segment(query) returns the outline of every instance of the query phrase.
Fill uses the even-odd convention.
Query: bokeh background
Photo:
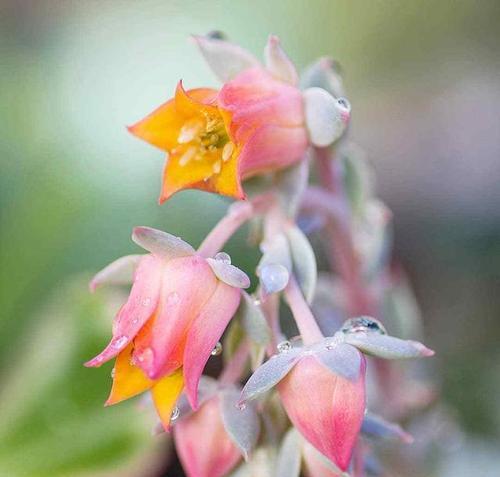
[[[269,32],[276,33],[300,68],[322,55],[331,55],[342,63],[348,96],[353,106],[352,138],[364,148],[377,173],[379,193],[395,213],[396,255],[408,271],[422,310],[428,344],[438,351],[432,369],[448,413],[455,419],[453,445],[443,446],[426,476],[498,475],[500,442],[500,130],[500,2],[493,0],[342,1],[332,0],[177,1],[75,0],[0,0],[0,97],[2,131],[0,137],[0,271],[1,275],[0,342],[0,476],[180,476],[165,460],[166,438],[151,438],[147,421],[136,402],[102,409],[110,382],[110,367],[96,371],[80,367],[106,340],[112,313],[121,296],[88,295],[85,281],[95,271],[113,259],[137,251],[129,237],[134,225],[148,225],[166,229],[197,245],[224,210],[225,201],[203,193],[183,192],[161,207],[156,205],[163,154],[130,136],[124,128],[170,96],[179,78],[189,87],[218,85],[187,36],[218,29],[259,55]],[[256,257],[245,248],[240,236],[229,244],[234,261],[248,267]]]

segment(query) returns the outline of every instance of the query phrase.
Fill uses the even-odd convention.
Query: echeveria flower
[[[358,317],[347,321],[339,332],[333,336],[311,345],[293,348],[288,342],[279,346],[280,353],[272,357],[254,372],[242,391],[241,403],[253,399],[277,385],[284,406],[293,424],[308,441],[343,472],[348,468],[352,452],[362,425],[365,412],[365,382],[366,360],[361,352],[383,358],[398,359],[432,356],[433,352],[420,343],[412,341],[402,340],[387,335],[381,324],[372,318]]]
[[[167,233],[145,227],[137,227],[133,234],[134,241],[150,252],[139,259],[135,256],[110,265],[96,276],[91,286],[107,281],[116,281],[122,269],[130,273],[130,262],[138,262],[133,278],[133,284],[128,300],[118,313],[113,324],[113,337],[107,347],[97,356],[85,364],[90,367],[96,367],[113,358],[117,357],[113,377],[113,385],[107,404],[114,404],[149,389],[164,426],[168,427],[171,415],[178,397],[184,386],[191,405],[197,407],[197,388],[204,366],[239,304],[241,295],[240,288],[249,287],[249,279],[243,272],[226,262],[197,255],[190,245]]]
[[[340,134],[349,118],[349,109],[346,102],[337,100],[323,90],[306,92],[305,97],[297,86],[298,77],[295,68],[282,49],[277,37],[271,36],[265,50],[265,66],[261,65],[252,55],[241,48],[223,40],[205,37],[194,37],[208,63],[224,84],[219,91],[206,88],[184,90],[182,83],[178,84],[175,96],[129,129],[135,135],[167,152],[160,203],[179,190],[190,188],[205,190],[237,198],[245,197],[241,181],[255,175],[283,168],[301,160],[310,142],[309,135],[320,137],[321,146],[332,142],[335,134]],[[318,113],[327,123],[327,130],[315,124]],[[315,120],[306,127],[306,114]]]

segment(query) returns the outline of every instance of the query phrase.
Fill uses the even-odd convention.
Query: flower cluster
[[[237,199],[197,249],[179,238],[149,227],[135,227],[131,239],[148,253],[121,257],[98,273],[91,282],[91,291],[103,285],[132,285],[129,297],[114,319],[112,338],[104,350],[85,365],[96,368],[115,358],[112,387],[106,406],[148,391],[159,416],[158,432],[171,431],[177,451],[188,477],[224,477],[237,468],[252,475],[298,477],[301,472],[311,477],[348,475],[360,477],[374,464],[371,439],[392,437],[411,443],[411,437],[397,425],[367,411],[367,407],[394,419],[425,403],[425,399],[411,401],[404,391],[416,382],[409,377],[409,367],[394,366],[388,361],[430,356],[434,353],[419,342],[390,336],[386,329],[399,330],[416,315],[389,312],[383,304],[401,288],[400,277],[390,265],[390,212],[373,194],[372,175],[363,156],[346,138],[351,113],[337,65],[324,57],[299,74],[274,35],[268,39],[262,64],[253,55],[217,34],[194,37],[201,53],[222,84],[219,90],[206,88],[186,89],[180,81],[172,98],[128,129],[131,133],[166,152],[160,197],[160,204],[182,189],[194,188]],[[239,227],[250,220],[254,225],[253,239],[258,241],[262,255],[255,273],[258,283],[252,294],[246,292],[252,281],[221,249]],[[223,353],[224,366],[217,380],[202,375],[209,357]],[[310,238],[317,237],[320,250],[312,248]],[[279,311],[288,307],[292,321]],[[316,171],[316,181],[309,180],[310,169]],[[322,260],[320,274],[316,257]]]

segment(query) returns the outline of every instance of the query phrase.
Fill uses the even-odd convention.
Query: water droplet
[[[361,317],[351,318],[344,323],[341,329],[342,333],[372,332],[383,334],[387,334],[385,328],[379,321],[375,319],[370,317],[363,316]]]
[[[282,341],[284,342],[280,342],[277,346],[277,349],[280,354],[283,353],[289,352],[292,348],[292,343],[291,345],[290,341]]]
[[[278,292],[284,289],[288,283],[289,279],[289,273],[286,267],[280,264],[273,263],[264,266],[260,269],[259,274],[260,280],[265,291],[265,292],[269,294]]]
[[[171,414],[171,421],[175,421],[179,416],[180,414],[180,410],[178,406],[175,406]]]
[[[132,320],[132,324],[137,324],[139,321],[140,320],[136,317]]]
[[[111,371],[111,377],[113,380],[116,374],[116,370],[114,366]]]
[[[326,349],[329,350],[335,349],[334,348],[335,346],[331,343],[329,343],[326,345]]]
[[[234,144],[231,142],[227,142],[223,148],[222,153],[222,160],[225,162],[227,162],[231,157],[233,153],[234,149]]]
[[[217,342],[211,353],[212,356],[217,356],[221,354],[222,352],[222,344],[219,342]]]
[[[244,402],[237,402],[235,406],[238,410],[242,411],[246,409],[246,403]]]
[[[260,306],[261,304],[261,300],[257,298],[253,300],[253,304],[256,306]]]
[[[151,302],[151,298],[147,297],[143,299],[141,303],[143,307],[144,306],[149,306]]]
[[[180,299],[179,294],[176,292],[172,292],[168,294],[167,299],[167,304],[170,305],[175,305],[179,303]]]
[[[215,260],[222,262],[226,264],[231,264],[231,258],[227,253],[223,252],[218,252],[214,257]]]
[[[112,346],[117,349],[121,349],[127,343],[128,339],[128,337],[126,336],[122,336],[115,339]]]
[[[147,362],[151,362],[153,358],[153,350],[148,347],[144,349],[136,353],[135,353],[134,357],[136,361],[140,363]]]

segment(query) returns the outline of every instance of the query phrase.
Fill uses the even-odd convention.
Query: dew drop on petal
[[[124,347],[128,340],[128,337],[124,335],[115,339],[112,346],[117,349],[120,349]]]
[[[223,252],[218,252],[214,257],[214,259],[223,263],[227,264],[231,264],[231,258],[227,253]]]
[[[247,407],[245,402],[239,402],[235,404],[235,406],[238,410],[242,411],[246,409],[246,407]]]
[[[172,409],[171,417],[171,421],[175,421],[179,416],[180,414],[180,410],[178,406],[175,406],[173,410]]]
[[[384,326],[377,320],[373,318],[369,317],[362,316],[362,317],[351,318],[344,323],[341,329],[342,333],[372,332],[373,332],[385,335],[387,333]]]
[[[282,341],[284,342],[280,342],[277,346],[278,353],[284,353],[289,352],[292,348],[292,344],[289,342],[291,341]]]
[[[153,357],[153,351],[151,348],[147,347],[138,353],[135,357],[137,361],[141,363],[145,362],[149,362],[152,361]]]
[[[222,344],[219,342],[217,342],[211,353],[212,356],[217,356],[221,354],[222,352]]]
[[[137,324],[139,321],[140,320],[136,317],[132,320],[132,324]]]
[[[146,307],[147,306],[149,306],[151,302],[151,298],[147,297],[142,300],[141,304]]]
[[[180,300],[179,295],[177,292],[172,292],[170,293],[169,293],[166,300],[168,305],[174,305],[178,304]]]
[[[260,306],[261,304],[261,300],[256,298],[255,300],[254,298],[253,304],[256,306]]]

